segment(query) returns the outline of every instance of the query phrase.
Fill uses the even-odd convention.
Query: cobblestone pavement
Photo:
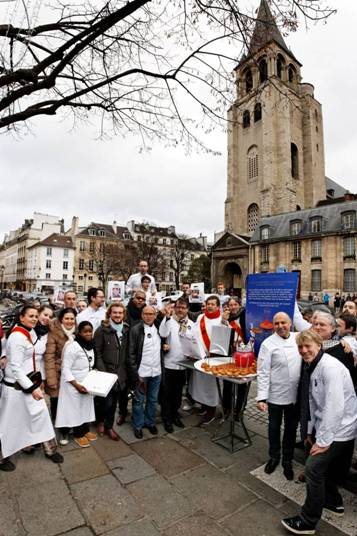
[[[252,438],[252,446],[232,454],[211,440],[219,421],[205,428],[200,426],[200,417],[195,415],[184,416],[185,428],[166,435],[160,423],[158,437],[153,437],[145,430],[143,440],[136,440],[128,423],[117,429],[122,439],[117,443],[105,437],[93,442],[90,448],[80,449],[72,442],[63,449],[65,461],[60,467],[45,459],[41,450],[30,456],[22,454],[15,457],[17,468],[14,473],[0,473],[0,536],[178,536],[182,535],[207,536],[277,536],[286,534],[280,523],[281,518],[297,512],[297,505],[249,473],[263,464],[267,456],[266,423],[254,409],[254,402],[249,400],[246,422]],[[323,521],[318,533],[325,536],[340,536],[344,534]]]

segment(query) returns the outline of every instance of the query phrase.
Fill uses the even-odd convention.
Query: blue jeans
[[[132,423],[134,429],[141,429],[145,426],[150,427],[155,425],[156,408],[161,380],[161,375],[150,377],[143,378],[146,388],[146,392],[144,392],[137,386],[134,393],[132,411]],[[145,399],[146,399],[145,409],[144,407]]]

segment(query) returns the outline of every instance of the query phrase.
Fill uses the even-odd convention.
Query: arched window
[[[249,148],[247,155],[247,177],[248,183],[256,181],[258,177],[259,173],[259,159],[258,150],[257,146],[254,145]]]
[[[259,60],[258,64],[259,68],[260,78],[260,83],[262,83],[267,80],[268,76],[268,67],[267,62],[265,58]]]
[[[276,67],[277,75],[279,79],[283,79],[283,75],[285,67],[285,61],[282,55],[280,54],[278,54],[276,63]]]
[[[253,80],[252,73],[250,69],[248,69],[245,73],[245,87],[246,93],[249,93],[253,87]]]
[[[262,117],[262,108],[260,103],[256,103],[254,109],[254,122],[260,121]]]
[[[250,112],[247,110],[245,110],[243,114],[243,128],[246,128],[250,126]]]
[[[298,154],[298,150],[297,146],[293,143],[291,143],[291,174],[294,179],[299,179],[299,167]]]
[[[295,67],[291,64],[289,64],[288,73],[288,78],[290,83],[294,83],[296,80],[296,71]]]
[[[256,228],[258,226],[259,216],[259,208],[257,204],[253,202],[248,208],[247,214],[248,216],[248,232],[253,232]]]

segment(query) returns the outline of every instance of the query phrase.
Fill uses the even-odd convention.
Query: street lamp
[[[84,280],[84,295],[86,292],[86,285],[87,277],[87,273],[85,273],[83,274]]]
[[[4,279],[5,266],[3,265],[0,266],[0,272],[1,284],[0,288],[2,292],[3,289],[3,277]]]

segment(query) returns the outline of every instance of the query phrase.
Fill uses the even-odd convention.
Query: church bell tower
[[[237,97],[235,102],[228,112],[229,125],[228,132],[228,165],[227,198],[225,204],[225,229],[249,237],[257,227],[260,217],[314,207],[318,201],[326,198],[322,110],[321,105],[314,97],[314,88],[310,83],[301,83],[301,64],[287,46],[271,12],[267,0],[261,0],[256,23],[248,50],[235,69]]]

